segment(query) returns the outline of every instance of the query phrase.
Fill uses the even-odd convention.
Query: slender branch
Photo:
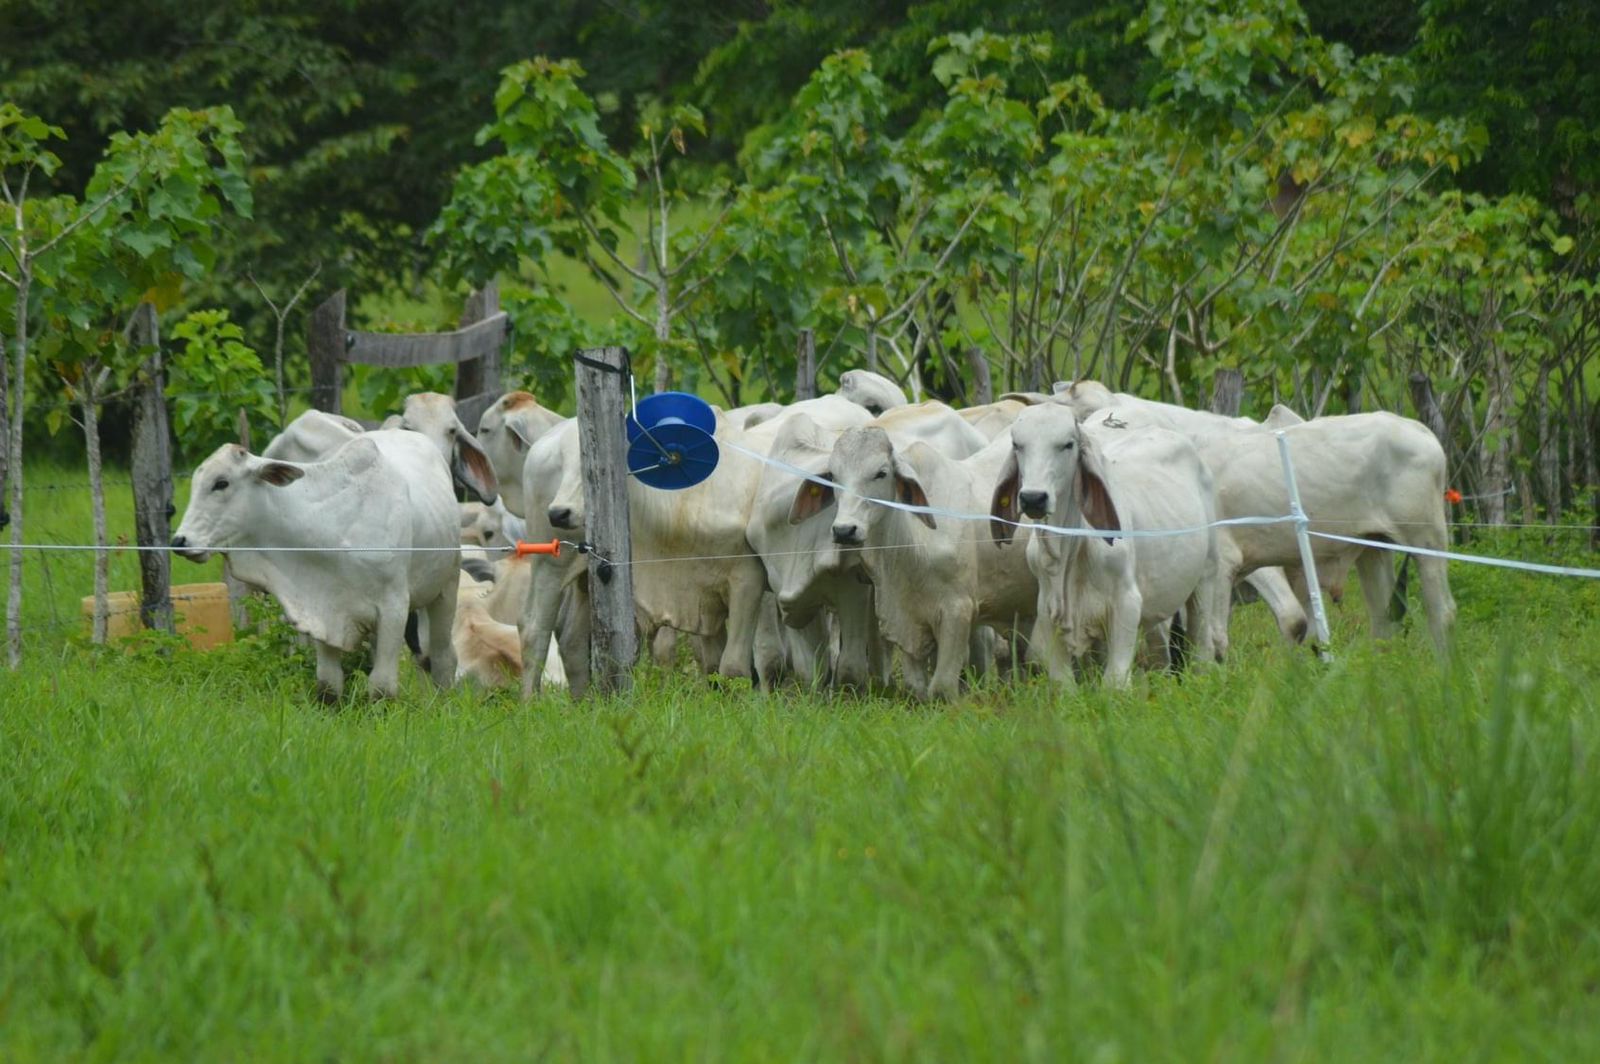
[[[45,254],[68,236],[90,220],[113,201],[131,190],[133,184],[130,180],[111,190],[95,204],[87,209],[52,238],[31,252],[30,257],[36,259]],[[135,173],[141,173],[145,167],[141,165]]]
[[[641,324],[653,329],[655,323],[631,306],[626,300],[611,280],[609,275],[604,271],[589,253],[585,252],[585,263],[591,271],[601,282],[621,309]]]
[[[951,256],[977,215],[986,204],[989,195],[986,191],[969,214],[919,287],[897,309],[877,320],[881,322],[890,321],[905,313],[918,301]]]
[[[580,223],[595,244],[599,246],[616,265],[635,280],[654,289],[657,283],[656,279],[630,265],[624,260],[602,239],[597,229],[584,210],[579,209],[575,213]],[[591,256],[586,251],[585,258],[592,270],[600,271]],[[604,282],[610,288],[609,282]]]
[[[738,247],[730,251],[713,267],[698,278],[683,288],[678,297],[671,305],[669,313],[675,314],[690,303],[697,291],[709,282],[735,257],[741,254],[748,248],[751,241],[747,240]]]
[[[669,270],[663,270],[663,275],[668,278],[674,277],[691,265],[706,248],[719,231],[722,224],[735,205],[731,197],[723,208],[691,250],[679,260],[678,265]]]

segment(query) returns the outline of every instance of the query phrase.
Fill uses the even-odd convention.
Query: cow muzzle
[[[1048,493],[1043,491],[1019,491],[1017,498],[1019,507],[1026,516],[1035,519],[1043,518],[1046,514],[1048,509]]]
[[[567,530],[575,529],[575,523],[572,508],[565,506],[550,506],[547,511],[547,516],[550,524],[556,528]]]
[[[190,545],[186,536],[178,535],[171,540],[171,547],[175,553],[187,560],[198,563],[206,561],[209,557],[209,551],[194,548]]]
[[[864,542],[864,531],[859,524],[841,522],[833,524],[831,530],[834,543],[845,546],[858,546]]]

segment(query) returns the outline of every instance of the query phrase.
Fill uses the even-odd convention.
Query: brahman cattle
[[[316,647],[318,691],[327,699],[339,698],[344,688],[340,652],[353,649],[365,634],[373,638],[373,663],[368,690],[377,698],[398,693],[398,660],[409,612],[422,609],[429,621],[428,657],[434,682],[446,686],[456,678],[451,636],[457,593],[459,558],[457,507],[448,466],[433,444],[414,432],[379,431],[357,435],[320,462],[300,463],[258,457],[233,444],[221,447],[194,472],[189,505],[171,543],[177,554],[201,562],[213,551],[223,552],[240,578],[275,595],[293,625],[310,636]],[[287,551],[252,548],[301,548]]]

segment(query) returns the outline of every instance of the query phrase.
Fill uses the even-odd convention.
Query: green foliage
[[[238,412],[242,409],[248,414],[254,432],[276,423],[276,400],[270,376],[253,349],[245,343],[242,329],[230,320],[226,310],[200,310],[189,313],[172,330],[172,339],[183,346],[173,348],[167,361],[167,392],[170,397],[174,432],[186,457],[197,462],[229,439],[237,442]]]

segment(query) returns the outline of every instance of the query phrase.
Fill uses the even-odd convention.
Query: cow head
[[[432,441],[444,457],[457,483],[485,504],[492,504],[498,497],[498,482],[490,459],[473,434],[463,425],[456,413],[454,399],[439,393],[417,393],[406,398],[398,428],[420,433]]]
[[[1091,527],[1107,530],[1120,530],[1120,520],[1105,484],[1103,464],[1095,446],[1071,411],[1049,403],[1023,410],[1011,427],[1013,448],[996,484],[991,509],[991,531],[996,542],[1007,543],[1014,537],[1015,525],[1022,515],[1064,527],[1077,526],[1080,517]]]
[[[895,449],[886,432],[874,425],[847,430],[835,443],[829,465],[834,480],[843,490],[836,499],[837,509],[832,531],[833,541],[842,546],[860,546],[870,541],[874,527],[884,519],[887,509],[874,501],[890,500],[920,506],[928,506],[927,496],[916,472]],[[930,528],[938,527],[932,515],[916,514],[917,518]]]
[[[304,477],[304,467],[298,464],[265,459],[252,455],[238,444],[227,444],[220,448],[196,469],[192,477],[190,500],[171,544],[177,554],[191,561],[204,562],[212,550],[225,550],[239,545],[248,534],[257,529],[256,513],[262,494],[284,488]]]

